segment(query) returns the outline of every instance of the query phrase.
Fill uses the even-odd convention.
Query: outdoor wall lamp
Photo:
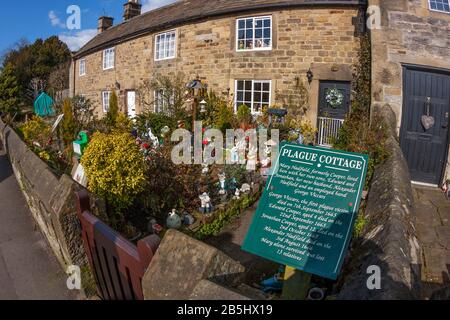
[[[310,84],[312,83],[314,76],[313,72],[312,72],[310,68],[307,72],[306,77],[307,75],[308,83]]]
[[[120,90],[121,86],[119,82],[117,80],[115,83],[115,88],[118,90]]]

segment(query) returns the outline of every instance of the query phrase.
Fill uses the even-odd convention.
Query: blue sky
[[[31,42],[38,38],[46,38],[52,35],[58,35],[60,39],[67,43],[72,50],[76,50],[82,45],[96,34],[97,20],[100,16],[106,14],[115,18],[115,24],[122,21],[123,5],[127,0],[27,0],[17,1],[2,1],[2,8],[0,12],[0,53],[10,48],[21,39],[25,39]],[[66,22],[70,15],[66,13],[67,9],[70,5],[75,5],[79,7],[81,11],[81,30],[68,30]],[[144,12],[177,1],[175,0],[141,0]]]

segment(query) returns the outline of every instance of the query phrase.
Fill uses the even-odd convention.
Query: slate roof
[[[148,12],[117,25],[99,34],[73,55],[76,59],[88,54],[146,34],[163,30],[187,23],[225,15],[249,12],[255,12],[261,10],[273,10],[287,8],[307,6],[321,6],[336,7],[362,5],[366,4],[366,0],[181,0],[170,5],[154,10]]]

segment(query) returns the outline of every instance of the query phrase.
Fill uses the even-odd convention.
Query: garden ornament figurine
[[[183,215],[183,223],[188,226],[193,225],[195,223],[195,219],[192,215],[187,212],[184,212]]]
[[[200,212],[204,214],[208,214],[212,212],[211,200],[208,194],[208,193],[205,192],[199,197],[201,201],[201,205]]]
[[[208,174],[209,170],[209,165],[205,163],[203,163],[202,166],[202,174]]]
[[[148,136],[152,142],[154,148],[158,148],[160,144],[158,139],[153,133],[151,128],[149,126],[148,132]]]
[[[251,186],[249,184],[245,183],[246,184],[243,184],[240,190],[241,192],[246,194],[250,193],[251,189]]]
[[[247,170],[250,171],[254,171],[256,170],[257,160],[257,148],[258,147],[254,146],[250,148],[248,155],[247,166]]]
[[[240,193],[241,191],[238,187],[235,192],[235,194],[234,199],[239,200],[240,198]]]
[[[231,163],[233,164],[237,164],[239,161],[239,156],[238,147],[236,146],[231,149]]]
[[[176,209],[172,209],[172,212],[170,212],[166,223],[168,228],[171,229],[180,229],[182,224],[180,216],[176,213]]]
[[[220,188],[219,195],[225,195],[226,193],[226,174],[224,173],[222,173],[217,176],[219,176]]]

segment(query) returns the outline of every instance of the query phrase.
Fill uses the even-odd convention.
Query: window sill
[[[108,68],[103,68],[103,71],[106,71],[114,69],[116,67],[112,67]]]
[[[449,15],[450,13],[450,12],[444,11],[433,9],[429,9],[431,12],[445,14]]]
[[[163,61],[172,60],[176,59],[176,57],[167,57],[169,58],[157,59],[155,57],[154,61],[157,62]]]
[[[258,49],[236,49],[237,54],[238,53],[243,52],[254,52],[267,51],[271,51],[274,49],[270,48],[262,48]]]

